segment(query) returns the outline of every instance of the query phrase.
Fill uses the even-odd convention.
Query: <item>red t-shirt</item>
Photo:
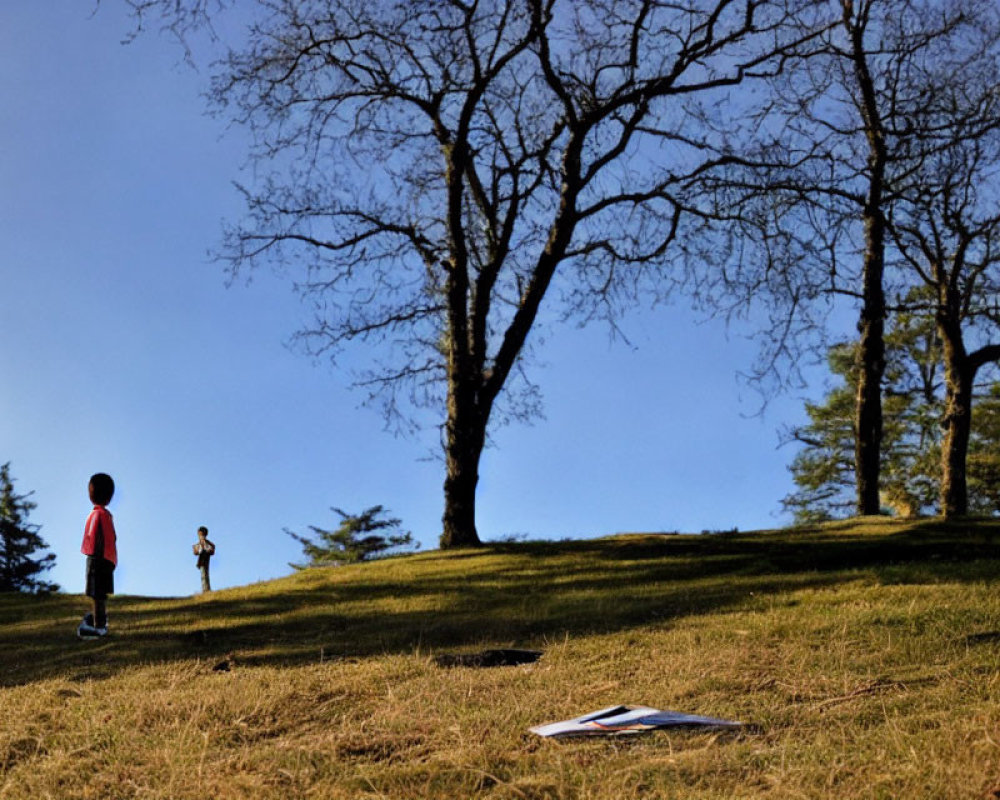
[[[84,555],[93,556],[99,556],[117,565],[116,534],[111,513],[103,506],[95,505],[86,522],[81,550]]]

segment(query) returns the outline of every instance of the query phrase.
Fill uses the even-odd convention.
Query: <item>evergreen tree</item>
[[[967,464],[967,471],[969,498],[969,513],[987,515],[1000,514],[1000,383],[992,383],[986,395],[978,400],[972,426]]]
[[[886,335],[886,367],[883,386],[886,414],[885,426],[886,434],[882,455],[881,505],[895,515],[912,516],[935,511],[939,495],[943,430],[941,422],[943,407],[942,344],[933,319],[923,312],[898,312]],[[927,292],[917,288],[905,300],[919,306]]]
[[[887,362],[884,374],[884,406],[885,416],[881,454],[881,505],[897,515],[910,516],[934,511],[939,486],[941,433],[940,345],[932,320],[922,315],[900,313],[885,336]],[[856,364],[857,342],[833,345],[828,354],[829,370],[842,381],[829,391],[821,404],[805,404],[810,423],[791,430],[789,438],[805,445],[789,466],[798,490],[782,500],[783,506],[794,513],[796,522],[812,522],[849,516],[855,507],[854,406],[857,389]]]
[[[851,379],[855,347],[851,344],[837,344],[828,352],[828,364],[831,372],[843,379],[843,383],[830,390],[822,404],[806,403],[805,410],[810,420],[809,424],[791,430],[789,438],[804,444],[789,467],[798,490],[783,499],[783,506],[794,513],[795,521],[801,523],[815,522],[849,515],[854,505],[854,436],[852,416],[855,403],[856,387]]]
[[[300,543],[309,561],[304,564],[289,564],[297,570],[317,566],[329,566],[366,560],[393,548],[411,545],[413,541],[411,532],[399,530],[401,520],[394,518],[386,518],[387,511],[379,504],[356,515],[349,514],[337,508],[331,509],[341,517],[340,526],[334,530],[325,530],[316,526],[309,526],[316,538],[310,538],[285,529],[285,533]]]
[[[938,512],[941,475],[944,403],[942,372],[942,346],[933,318],[925,312],[899,312],[886,336],[886,365],[884,385],[885,428],[881,456],[881,504],[886,512],[905,517]],[[791,430],[788,438],[806,445],[796,455],[790,467],[797,490],[782,500],[783,506],[794,513],[796,522],[805,523],[844,517],[852,514],[854,502],[854,433],[852,412],[857,382],[855,376],[856,343],[841,343],[831,348],[827,356],[831,373],[841,379],[819,404],[805,404],[810,423]],[[968,459],[969,513],[988,514],[1000,513],[1000,382],[987,384],[984,395],[977,398]],[[918,305],[925,293],[915,291],[906,301]]]
[[[29,499],[32,493],[20,495],[15,492],[9,462],[0,466],[0,591],[25,591],[42,592],[55,591],[59,588],[56,584],[43,581],[37,577],[40,573],[52,568],[55,562],[55,555],[51,553],[33,559],[32,555],[48,547],[39,534],[40,527],[28,522],[28,516],[37,505]]]

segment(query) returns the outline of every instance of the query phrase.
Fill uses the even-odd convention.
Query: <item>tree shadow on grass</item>
[[[229,657],[244,665],[286,665],[396,653],[435,652],[447,648],[517,646],[541,648],[554,638],[609,633],[738,607],[750,598],[833,586],[863,577],[887,583],[993,579],[1000,561],[999,524],[990,522],[955,524],[927,521],[900,525],[853,523],[763,534],[637,535],[598,540],[499,544],[458,553],[432,553],[357,566],[309,571],[277,582],[191,598],[112,597],[112,635],[106,641],[77,642],[74,629],[85,607],[83,598],[59,595],[48,598],[0,597],[0,611],[9,623],[0,628],[0,685],[10,686],[53,677],[82,680],[106,677],[134,665],[196,659],[210,663]]]

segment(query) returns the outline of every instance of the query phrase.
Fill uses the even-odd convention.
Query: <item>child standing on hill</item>
[[[92,612],[86,615],[78,628],[77,633],[80,639],[91,639],[103,637],[108,633],[106,603],[107,596],[114,593],[113,575],[117,564],[116,533],[112,516],[106,507],[114,495],[115,487],[113,479],[105,473],[97,473],[91,477],[88,486],[89,497],[94,506],[86,521],[81,551],[86,557],[86,595],[92,599]]]
[[[193,552],[197,557],[196,565],[200,571],[201,577],[202,592],[206,593],[211,591],[209,571],[209,564],[211,556],[215,554],[215,545],[211,541],[207,539],[208,529],[204,526],[200,526],[197,531],[198,538],[198,542],[193,545]]]

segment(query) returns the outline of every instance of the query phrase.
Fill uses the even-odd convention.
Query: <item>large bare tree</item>
[[[718,160],[708,131],[699,127],[698,101],[725,102],[727,90],[779,65],[789,0],[258,0],[247,37],[218,66],[210,96],[215,106],[254,133],[255,184],[244,188],[249,216],[229,232],[224,254],[236,272],[266,261],[303,269],[299,287],[316,301],[316,321],[303,335],[315,351],[335,355],[349,342],[374,345],[373,367],[360,381],[392,408],[400,398],[439,404],[444,407],[443,444],[446,466],[442,547],[476,544],[475,504],[480,455],[504,397],[512,414],[529,410],[514,387],[545,301],[557,313],[612,320],[643,291],[666,280],[671,243],[689,237],[699,223],[686,204],[685,189]],[[129,0],[141,26],[162,23],[184,36],[236,5],[224,0]]]
[[[908,107],[901,108],[900,115],[920,140],[900,157],[901,168],[887,225],[902,268],[930,293],[932,301],[923,311],[933,317],[942,342],[945,379],[944,439],[942,449],[940,508],[945,517],[963,516],[968,511],[967,466],[976,378],[981,369],[1000,360],[1000,133],[1000,11],[993,2],[967,1],[955,5],[963,11],[950,36],[924,55],[911,74],[914,88]]]

